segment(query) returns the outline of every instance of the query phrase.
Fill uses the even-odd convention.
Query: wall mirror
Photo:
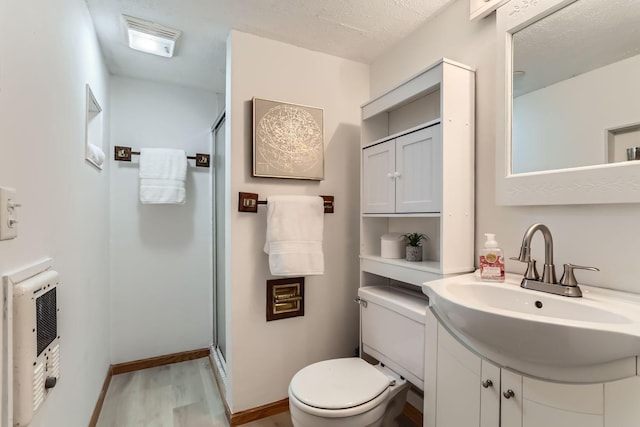
[[[498,35],[497,176],[497,203],[507,205],[583,204],[640,202],[640,77],[640,2],[632,0],[512,0],[498,10]]]

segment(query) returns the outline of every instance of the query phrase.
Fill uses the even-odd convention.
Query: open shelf
[[[629,148],[636,148],[637,151],[640,144],[640,123],[628,124],[630,125],[620,126],[615,128],[607,129],[606,135],[608,163],[613,163],[631,160],[640,160],[639,154],[637,152],[635,159],[628,159],[626,151]]]
[[[375,255],[361,255],[361,270],[381,276],[418,286],[427,281],[434,280],[442,278],[439,262],[427,260],[420,262],[412,262],[401,259],[391,259],[385,258]]]
[[[421,129],[440,124],[441,120],[440,118],[436,118],[407,129],[404,129],[391,135],[385,136],[369,143],[363,144],[361,148],[366,148],[372,146],[394,139]]]
[[[361,217],[378,218],[436,218],[440,218],[442,214],[439,212],[428,212],[424,213],[363,213]]]

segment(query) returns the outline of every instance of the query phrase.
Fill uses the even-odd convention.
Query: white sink
[[[450,331],[475,352],[499,365],[536,377],[575,382],[587,382],[623,378],[636,371],[636,356],[640,354],[640,296],[582,285],[583,298],[571,298],[520,288],[521,276],[508,274],[505,283],[483,282],[473,274],[469,274],[425,283],[422,287],[425,294],[429,296],[431,310]]]

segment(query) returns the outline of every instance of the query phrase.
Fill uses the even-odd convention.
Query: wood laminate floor
[[[96,427],[229,427],[224,411],[224,407],[217,389],[208,358],[195,360],[121,374],[112,377]],[[292,427],[289,411],[271,417],[244,424],[245,427]],[[400,417],[397,427],[414,427],[410,421]]]

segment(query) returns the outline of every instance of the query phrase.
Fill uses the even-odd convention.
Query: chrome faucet
[[[527,263],[527,267],[520,287],[571,297],[581,297],[582,293],[575,278],[573,271],[575,269],[583,269],[595,271],[599,271],[596,267],[587,267],[570,264],[564,264],[564,273],[559,284],[556,278],[555,267],[553,263],[553,241],[551,233],[548,227],[543,224],[538,223],[531,225],[526,231],[522,243],[519,257],[512,257],[511,259]],[[534,235],[538,231],[542,232],[545,244],[545,257],[542,278],[540,278],[536,269],[536,261],[531,258],[531,241]]]
[[[545,247],[545,260],[543,268],[542,283],[556,284],[557,282],[555,271],[555,267],[553,263],[553,239],[549,228],[543,224],[532,224],[526,231],[522,243],[519,258],[512,258],[519,261],[528,263],[528,269],[533,271],[528,273],[534,275],[528,278],[538,280],[538,276],[535,265],[535,260],[531,260],[531,241],[534,235],[537,231],[541,231],[544,239]]]

